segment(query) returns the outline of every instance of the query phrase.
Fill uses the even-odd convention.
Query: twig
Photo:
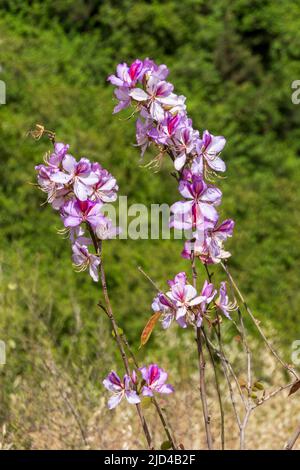
[[[101,283],[105,301],[106,305],[105,311],[112,325],[114,336],[120,352],[125,369],[126,373],[130,376],[130,369],[127,356],[123,345],[118,326],[114,317],[107,288],[105,271],[104,268],[102,248],[102,241],[98,241],[90,224],[87,224],[94,246],[96,252],[99,257],[100,261],[100,267],[99,265]],[[141,405],[138,403],[136,407],[142,426],[149,448],[152,449],[153,447],[152,437],[151,437],[148,426],[142,411]]]
[[[65,402],[70,411],[74,418],[78,426],[83,442],[86,447],[87,443],[87,442],[84,428],[79,414],[67,396],[65,392],[61,387],[58,380],[57,380],[59,373],[55,370],[54,372],[51,368],[47,363],[47,362],[43,360],[43,362],[46,368],[49,372],[55,379],[58,390],[61,397]]]
[[[220,412],[221,424],[221,445],[223,451],[225,448],[225,422],[224,411],[220,386],[216,364],[214,359],[212,350],[208,341],[208,339],[204,328],[203,327],[202,332],[204,337],[211,361],[213,367],[216,386],[218,398]]]
[[[297,440],[300,436],[300,422],[296,430],[286,444],[285,443],[284,450],[292,450]]]
[[[173,432],[171,430],[169,423],[167,422],[167,418],[165,417],[161,408],[158,402],[154,396],[153,395],[152,400],[151,400],[155,407],[160,419],[167,436],[168,439],[171,443],[172,449],[175,450],[177,449],[176,442],[173,436]],[[132,350],[125,335],[126,334],[121,334],[121,338],[126,346],[131,357],[136,368],[139,369],[139,365],[135,355]]]
[[[211,430],[211,421],[208,408],[206,387],[205,378],[205,367],[206,365],[201,335],[202,329],[201,327],[195,327],[196,337],[198,356],[199,374],[200,396],[202,404],[202,408],[205,427],[206,435],[207,445],[210,450],[213,449],[213,442]],[[196,290],[197,287],[197,272],[196,270],[194,253],[192,253],[192,269],[193,285]]]
[[[259,332],[265,343],[271,352],[281,365],[288,371],[298,380],[300,380],[295,370],[290,366],[284,362],[275,350],[268,340],[260,326],[258,322],[255,318],[252,312],[248,306],[241,292],[238,287],[229,271],[227,266],[222,262],[221,263],[222,267],[226,273],[230,282],[237,293],[243,304],[246,310],[253,322]]]

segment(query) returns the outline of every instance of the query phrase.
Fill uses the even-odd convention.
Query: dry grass
[[[87,387],[82,377],[72,377],[57,367],[50,354],[40,351],[42,365],[35,372],[34,377],[18,377],[14,384],[14,392],[9,396],[10,406],[9,417],[3,426],[0,444],[3,449],[134,449],[145,448],[145,443],[134,407],[127,405],[126,401],[113,411],[109,411],[106,406],[106,394],[99,383],[99,387]],[[247,449],[282,449],[287,439],[291,435],[299,420],[299,394],[287,398],[288,390],[284,392],[255,410],[251,417],[246,436]],[[172,426],[176,431],[176,439],[187,449],[205,449],[204,427],[200,409],[200,401],[196,388],[197,375],[176,385],[176,393],[166,399],[160,397],[160,403],[166,406],[167,413]],[[239,445],[237,427],[234,420],[230,402],[224,389],[222,393],[225,405],[226,449],[237,449]],[[211,414],[215,448],[220,448],[218,401],[212,392],[213,386],[212,371],[208,367],[207,376],[208,382],[209,404]],[[155,443],[158,448],[165,439],[156,416],[152,408],[146,408],[145,413],[152,431]],[[263,366],[271,372],[275,383],[282,383],[283,378],[279,372],[275,373],[276,368],[274,362],[269,358]],[[272,389],[272,385],[266,384],[268,391]],[[294,447],[300,449],[300,442]]]

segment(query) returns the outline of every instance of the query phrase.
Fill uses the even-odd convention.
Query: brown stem
[[[114,335],[118,348],[120,352],[125,369],[126,373],[130,376],[130,369],[128,360],[125,349],[124,349],[118,326],[114,317],[112,308],[107,288],[102,252],[102,241],[98,241],[92,228],[88,223],[88,227],[94,246],[95,250],[100,259],[100,276],[102,287],[103,292],[106,305],[105,311],[112,325]],[[149,430],[147,423],[143,414],[142,409],[140,404],[135,404],[142,426],[149,448],[153,450],[153,442]]]
[[[250,309],[247,304],[242,294],[232,276],[229,271],[227,266],[222,262],[221,263],[222,267],[226,273],[229,280],[231,284],[237,293],[245,308],[250,317],[260,334],[264,341],[266,345],[274,356],[283,367],[288,371],[298,380],[300,380],[295,370],[290,366],[284,362],[275,350],[268,340],[255,317]]]
[[[300,422],[296,430],[286,444],[284,448],[284,450],[292,450],[297,440],[300,436]]]
[[[171,443],[172,449],[175,450],[177,449],[176,442],[173,436],[173,434],[165,416],[164,415],[162,410],[158,402],[154,396],[152,398],[152,402],[154,405],[158,414],[166,434],[168,439]],[[121,333],[121,338],[127,348],[130,355],[136,368],[139,369],[139,365],[135,355],[132,350],[125,335]]]
[[[196,337],[198,353],[199,374],[200,390],[200,394],[202,405],[203,414],[205,426],[207,444],[209,449],[212,450],[213,448],[213,443],[210,424],[210,417],[208,409],[206,388],[205,379],[205,365],[206,367],[205,359],[203,351],[201,333],[201,328],[196,326]]]
[[[245,450],[245,433],[246,429],[250,416],[251,413],[253,409],[250,405],[247,410],[244,418],[242,424],[241,422],[240,437],[240,450]]]
[[[207,444],[209,449],[213,449],[213,442],[211,430],[211,421],[208,408],[206,388],[205,377],[205,367],[206,365],[201,335],[202,329],[201,327],[195,327],[196,333],[196,338],[198,354],[199,376],[200,394],[205,427]],[[197,270],[196,270],[194,253],[192,253],[192,269],[193,285],[196,290],[197,288]]]
[[[216,364],[213,356],[213,352],[208,340],[206,333],[204,328],[203,327],[202,331],[206,344],[206,346],[208,350],[211,362],[213,367],[215,380],[216,387],[218,398],[220,412],[221,424],[221,445],[223,451],[225,448],[225,422],[224,411],[220,386]]]

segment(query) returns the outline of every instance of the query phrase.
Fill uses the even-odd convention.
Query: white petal
[[[134,88],[136,89],[131,90],[129,94],[134,100],[139,101],[145,101],[149,99],[149,97],[147,93],[143,90],[139,88]]]

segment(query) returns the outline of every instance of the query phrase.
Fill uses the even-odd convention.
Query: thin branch
[[[215,380],[216,387],[218,398],[220,412],[221,424],[221,445],[223,451],[225,448],[225,420],[224,411],[220,386],[216,364],[214,359],[212,350],[208,341],[208,339],[204,328],[203,327],[202,331],[206,344],[206,346],[208,350],[211,362],[213,367]]]
[[[130,371],[128,360],[119,331],[118,326],[114,317],[107,288],[105,271],[104,267],[102,249],[102,241],[98,241],[92,228],[89,224],[87,224],[94,246],[96,252],[100,259],[100,276],[106,307],[104,310],[106,313],[112,325],[113,330],[115,339],[120,352],[125,369],[127,375],[131,376]],[[142,411],[141,405],[138,403],[136,407],[142,426],[149,448],[152,449],[153,447],[153,443],[148,426]]]
[[[248,306],[241,292],[238,287],[229,271],[227,266],[222,262],[221,263],[222,267],[226,273],[229,280],[237,293],[243,304],[246,310],[253,322],[259,332],[265,343],[271,352],[281,365],[288,371],[298,380],[300,380],[295,370],[290,366],[284,362],[275,350],[268,340],[263,331],[259,325],[259,323],[254,316],[252,312]]]
[[[202,408],[204,420],[206,435],[207,444],[209,449],[213,449],[213,442],[211,430],[211,421],[208,408],[206,387],[205,378],[205,367],[206,365],[201,335],[202,329],[201,327],[195,327],[196,337],[198,356],[199,374],[200,396],[202,404]],[[192,252],[192,269],[193,285],[196,290],[197,288],[197,273],[195,263],[195,258]]]
[[[173,433],[169,424],[166,417],[163,412],[158,402],[154,396],[152,398],[152,402],[154,405],[158,414],[168,439],[171,443],[173,451],[177,449],[176,442],[174,438]],[[135,355],[132,350],[124,333],[121,333],[121,338],[127,348],[129,353],[136,368],[139,369],[139,365]]]
[[[300,422],[296,430],[286,444],[285,443],[284,450],[292,450],[297,440],[300,436]]]

